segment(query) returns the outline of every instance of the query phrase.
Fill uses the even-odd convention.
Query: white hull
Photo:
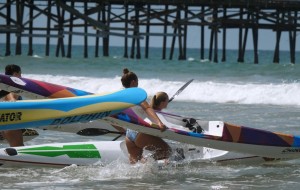
[[[71,165],[85,166],[92,165],[100,165],[102,166],[116,161],[125,163],[129,163],[127,149],[124,141],[98,141],[94,142],[84,142],[62,143],[57,143],[29,146],[4,148],[0,149],[0,165],[3,167],[63,167]],[[267,161],[260,157],[244,154],[234,153],[220,150],[198,147],[191,147],[189,144],[179,148],[183,151],[183,154],[178,154],[175,150],[175,146],[178,150],[178,144],[170,144],[174,149],[173,155],[170,159],[170,163],[176,163],[180,164],[189,163],[215,162],[226,163],[261,163]],[[149,156],[150,152],[146,151],[144,154]],[[184,154],[184,160],[182,157]]]

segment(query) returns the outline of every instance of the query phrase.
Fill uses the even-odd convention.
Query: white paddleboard
[[[100,166],[104,166],[113,162],[125,163],[129,164],[128,154],[126,146],[124,141],[98,141],[94,142],[82,142],[60,143],[54,143],[37,145],[20,147],[16,147],[0,148],[0,165],[3,167],[63,167],[71,165],[86,166],[91,165]],[[250,163],[264,163],[266,160],[261,157],[218,150],[202,147],[195,147],[190,145],[176,144],[169,143],[174,151],[168,163],[173,165],[197,163],[209,162],[226,163],[237,163],[241,164]],[[144,156],[151,162],[151,152],[147,151],[144,151]],[[163,160],[156,162],[159,164],[165,164]]]

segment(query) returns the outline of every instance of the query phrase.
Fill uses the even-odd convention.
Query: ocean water
[[[167,60],[161,60],[161,50],[152,48],[148,59],[124,59],[122,48],[111,48],[110,57],[92,58],[92,51],[89,59],[82,58],[82,52],[80,47],[73,48],[73,59],[52,56],[47,57],[43,55],[43,45],[35,50],[35,55],[31,57],[25,55],[19,56],[0,57],[0,62],[4,72],[4,65],[14,63],[21,66],[23,77],[64,85],[96,93],[113,91],[122,88],[120,81],[123,68],[127,68],[139,75],[139,86],[145,89],[150,97],[157,91],[165,91],[172,97],[180,87],[190,79],[195,79],[192,83],[170,103],[165,111],[182,115],[211,120],[223,120],[228,122],[251,127],[296,135],[300,135],[299,127],[300,117],[300,62],[299,53],[297,53],[297,64],[289,64],[289,52],[281,52],[281,61],[279,65],[272,63],[272,51],[259,51],[260,64],[252,64],[253,52],[247,51],[245,63],[236,63],[237,51],[231,50],[227,52],[227,62],[213,63],[207,60],[200,60],[198,50],[188,50],[188,57],[187,61]],[[0,168],[1,179],[0,183],[1,189],[31,189],[35,188],[54,189],[211,189],[295,189],[300,187],[300,163],[298,159],[292,161],[261,164],[228,164],[204,163],[196,165],[187,165],[179,168],[169,167],[160,170],[154,165],[149,164],[132,166],[127,164],[117,162],[106,166],[88,166],[84,167],[70,166],[62,169],[50,168]],[[47,131],[39,131],[40,136],[25,145],[30,145],[55,142],[66,142],[100,140],[109,140],[102,137],[83,137],[70,134]],[[2,143],[1,147],[8,146]]]

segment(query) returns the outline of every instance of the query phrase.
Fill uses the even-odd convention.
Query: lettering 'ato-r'
[[[2,113],[0,116],[0,122],[5,122],[18,121],[22,120],[22,112],[12,112],[8,113]]]

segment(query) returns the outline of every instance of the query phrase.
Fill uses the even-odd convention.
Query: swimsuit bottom
[[[135,142],[138,132],[130,129],[127,129],[126,132],[126,137],[127,137],[133,142]]]

